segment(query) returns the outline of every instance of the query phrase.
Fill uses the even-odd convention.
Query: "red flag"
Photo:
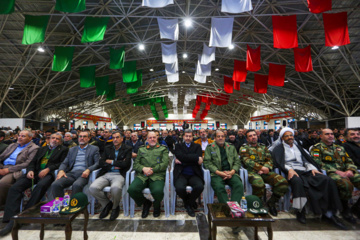
[[[309,11],[313,13],[319,13],[331,10],[332,8],[332,0],[307,0],[308,4]]]
[[[213,99],[213,103],[214,105],[218,105],[219,106],[228,104],[230,96],[229,96],[226,94],[221,93]]]
[[[206,104],[204,110],[210,110],[211,104]]]
[[[246,68],[248,71],[252,71],[255,72],[261,69],[261,65],[260,61],[261,55],[261,46],[255,49],[252,49],[248,44],[247,46],[247,57]]]
[[[350,43],[347,21],[347,12],[341,12],[339,13],[332,13],[334,14],[327,13],[323,13],[323,18],[325,33],[325,45],[331,47],[336,46],[340,46],[345,45]]]
[[[281,65],[269,63],[269,69],[268,84],[272,86],[277,86],[281,87],[284,86],[285,74],[286,65]]]
[[[295,66],[295,70],[299,72],[309,72],[313,70],[312,60],[311,55],[311,49],[310,45],[307,47],[302,49],[298,48],[294,48],[294,56]]]
[[[226,93],[233,93],[233,82],[232,78],[225,76],[224,77],[224,89]]]
[[[240,91],[240,86],[241,82],[235,82],[234,80],[234,89],[238,91]]]
[[[267,93],[268,77],[267,75],[254,74],[254,92],[261,93],[263,93],[261,94]]]
[[[247,73],[246,66],[246,61],[244,61],[234,60],[234,66],[233,77],[233,81],[238,82],[245,82]]]
[[[272,16],[273,32],[273,36],[274,48],[277,48],[286,49],[298,47],[297,29],[296,16],[297,15],[292,15],[290,16]]]

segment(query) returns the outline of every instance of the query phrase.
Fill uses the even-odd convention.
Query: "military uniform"
[[[333,179],[336,183],[339,191],[340,197],[343,200],[347,200],[351,198],[354,187],[360,188],[360,175],[357,171],[357,167],[356,166],[343,147],[335,144],[333,144],[330,146],[326,145],[322,140],[317,144],[315,144],[311,151],[311,154],[316,162],[322,169],[326,170],[327,175]],[[337,170],[344,172],[350,170],[354,173],[354,177],[348,179],[344,178],[334,172]]]
[[[163,146],[158,143],[153,147],[149,145],[145,146],[139,146],[138,154],[134,162],[133,168],[136,172],[136,176],[134,180],[130,185],[128,191],[131,198],[133,198],[137,205],[140,206],[143,204],[146,199],[143,195],[142,191],[146,188],[150,188],[151,194],[155,200],[153,204],[155,209],[160,208],[160,204],[164,196],[164,190],[166,170],[169,163],[169,153],[167,147]],[[151,167],[153,170],[153,174],[149,176],[145,176],[142,170],[145,167]]]
[[[237,152],[235,148],[231,143],[225,142],[223,147],[218,146],[215,141],[207,146],[204,157],[204,167],[210,170],[211,176],[211,185],[215,192],[217,196],[220,203],[225,203],[228,201],[228,197],[227,193],[225,189],[225,183],[231,187],[231,201],[235,201],[239,202],[244,194],[243,189],[243,185],[239,176],[239,170],[241,166],[241,162],[238,156]],[[218,175],[214,173],[218,170],[219,171],[228,171],[235,170],[235,174],[229,179],[224,180]]]
[[[271,201],[273,204],[279,200],[281,196],[285,195],[288,190],[288,183],[286,179],[279,175],[271,171],[273,167],[273,163],[270,152],[264,144],[259,143],[254,147],[247,143],[240,148],[240,154],[245,167],[248,171],[249,181],[252,186],[253,190],[253,194],[261,198],[264,196],[265,187],[265,183],[271,184],[273,193]],[[268,174],[258,174],[262,167],[266,167],[270,170]]]

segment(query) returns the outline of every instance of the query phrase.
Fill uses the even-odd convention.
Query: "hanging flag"
[[[307,47],[302,49],[298,48],[294,48],[294,54],[295,70],[298,72],[309,72],[313,70],[312,60],[311,55],[311,47],[310,45]]]
[[[79,74],[80,72],[80,87],[85,88],[87,88],[95,86],[95,74],[96,66],[90,66],[86,67],[80,67]]]
[[[1,0],[0,3],[0,14],[10,14],[14,12],[14,10],[15,0]]]
[[[176,61],[172,63],[166,64],[165,65],[165,71],[166,75],[169,75],[178,73],[178,63],[176,58]]]
[[[213,17],[211,21],[210,44],[209,42],[209,47],[228,47],[231,45],[232,41],[232,37],[233,23],[234,19],[233,17],[229,18],[217,18]]]
[[[177,71],[177,73],[165,75],[167,76],[167,82],[170,83],[178,82],[179,80],[179,74]]]
[[[55,52],[53,58],[52,71],[64,72],[65,71],[70,71],[72,66],[72,62],[74,50],[74,47],[55,47]]]
[[[166,6],[170,4],[174,4],[174,1],[172,0],[142,0],[142,6],[145,6],[153,8],[161,8]]]
[[[162,62],[165,63],[169,63],[167,64],[173,63],[177,61],[177,56],[176,43],[169,44],[161,43],[162,55]]]
[[[267,93],[268,80],[268,76],[266,75],[254,74],[254,92],[258,93],[262,93],[263,94]]]
[[[245,82],[247,74],[246,63],[246,61],[244,61],[234,60],[234,67],[233,76],[232,78],[234,82]]]
[[[86,1],[84,0],[56,0],[55,10],[59,11],[64,12],[74,13],[84,11],[86,8]]]
[[[157,18],[158,23],[160,32],[160,38],[163,39],[170,39],[174,41],[176,41],[178,40],[179,30],[178,19],[167,19]]]
[[[223,79],[224,77],[224,91],[227,93],[233,93],[233,81],[231,77],[224,76]]]
[[[272,16],[273,32],[273,36],[274,48],[277,48],[286,49],[298,47],[297,29],[296,16],[297,15],[292,15],[290,16]]]
[[[308,4],[309,11],[313,13],[319,13],[327,11],[330,11],[332,8],[332,0],[307,0]]]
[[[346,45],[350,43],[347,20],[347,12],[342,12],[338,13],[323,13],[323,18],[325,33],[325,45],[330,47]]]
[[[250,11],[253,9],[252,5],[251,0],[222,0],[221,11],[221,12],[234,13],[240,13]]]
[[[81,41],[83,43],[101,41],[105,38],[104,37],[106,29],[109,19],[109,17],[86,17],[84,27],[84,29]]]
[[[109,68],[112,69],[120,69],[124,67],[125,57],[125,47],[119,48],[120,49],[115,49],[110,47],[109,49],[110,51],[110,64]]]
[[[194,80],[195,81],[199,82],[200,83],[206,83],[206,76],[203,75],[199,75],[195,73]]]
[[[234,89],[238,91],[240,91],[240,86],[241,82],[235,82],[234,80]]]
[[[114,99],[116,95],[116,83],[112,83],[114,84],[109,85],[109,89],[107,94],[106,101],[109,101]]]
[[[203,49],[201,57],[200,64],[206,65],[207,64],[213,61],[215,61],[215,47],[208,47],[204,42],[203,45]]]
[[[136,63],[136,61],[128,61],[124,63],[124,68],[122,69],[122,73],[123,81],[124,83],[128,83],[137,81]]]
[[[216,105],[220,106],[225,105],[227,105],[229,101],[230,97],[231,96],[223,93],[221,93],[219,94],[213,98],[213,104]]]
[[[142,70],[137,70],[136,72],[137,76],[137,80],[134,82],[132,82],[126,83],[127,94],[131,94],[139,92],[138,91],[138,87],[139,89],[142,85]]]
[[[208,64],[201,64],[201,55],[198,55],[198,60],[196,68],[196,73],[194,74],[205,76],[211,76],[211,64],[213,63],[209,62]]]
[[[284,86],[285,75],[286,65],[282,65],[269,63],[269,71],[268,80],[268,84],[272,86],[277,86],[281,87]]]
[[[22,44],[29,45],[35,43],[44,42],[47,25],[49,20],[49,16],[43,15],[45,16],[35,16],[25,15],[25,24],[23,37],[22,42]]]
[[[105,76],[101,77],[96,77],[95,80],[96,92],[97,96],[104,95],[106,95],[108,92],[109,86],[108,84],[109,78],[108,76]]]
[[[252,49],[248,44],[247,47],[247,56],[246,69],[249,71],[255,72],[261,69],[261,65],[260,61],[261,57],[261,46],[255,49]]]

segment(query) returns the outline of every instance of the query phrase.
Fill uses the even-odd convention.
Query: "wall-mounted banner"
[[[95,124],[100,121],[103,122],[111,122],[111,118],[104,117],[92,115],[87,114],[79,113],[70,112],[69,114],[71,119],[77,119],[92,120],[94,123]]]
[[[251,121],[257,121],[266,120],[264,121],[269,122],[269,120],[274,119],[283,118],[287,118],[292,117],[292,119],[295,115],[295,113],[290,111],[286,112],[284,112],[272,114],[264,115],[253,117],[251,117]]]
[[[171,124],[175,123],[180,124],[182,125],[184,121],[187,121],[185,122],[189,124],[202,123],[208,123],[208,120],[158,120],[160,121],[156,120],[147,120],[146,123],[147,125],[156,124]]]

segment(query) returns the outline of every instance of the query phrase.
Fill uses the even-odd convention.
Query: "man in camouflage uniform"
[[[252,186],[253,190],[253,194],[261,198],[264,196],[265,186],[265,182],[272,186],[272,195],[267,204],[268,205],[270,214],[277,217],[277,212],[275,204],[288,190],[288,183],[286,179],[279,175],[271,171],[273,167],[273,163],[270,152],[264,144],[258,142],[258,136],[254,130],[248,130],[246,133],[247,143],[243,145],[240,149],[240,154],[245,167],[248,171],[248,175],[249,181]]]
[[[343,210],[342,214],[344,219],[352,223],[356,223],[356,221],[353,217],[351,213],[350,209],[348,205],[348,200],[352,197],[352,193],[355,185],[356,188],[360,188],[360,175],[357,171],[357,168],[351,159],[342,146],[337,145],[333,143],[334,139],[334,132],[330,129],[322,129],[320,136],[321,140],[319,143],[315,144],[311,151],[311,154],[316,162],[322,169],[326,170],[327,175],[333,179],[336,183],[338,188],[341,200],[342,200]],[[360,206],[360,199],[353,205],[356,206]],[[359,216],[358,213],[355,215]]]
[[[167,147],[164,146],[157,143],[157,138],[155,132],[149,132],[147,139],[148,145],[139,147],[138,154],[134,162],[133,168],[136,172],[136,176],[134,180],[130,185],[128,191],[130,197],[134,199],[134,200],[138,206],[144,205],[143,207],[142,218],[146,218],[149,214],[149,210],[152,204],[152,202],[144,197],[142,192],[144,188],[149,188],[154,199],[154,209],[153,216],[157,218],[160,214],[160,205],[162,200],[164,196],[164,190],[166,170],[169,163],[169,153]]]

